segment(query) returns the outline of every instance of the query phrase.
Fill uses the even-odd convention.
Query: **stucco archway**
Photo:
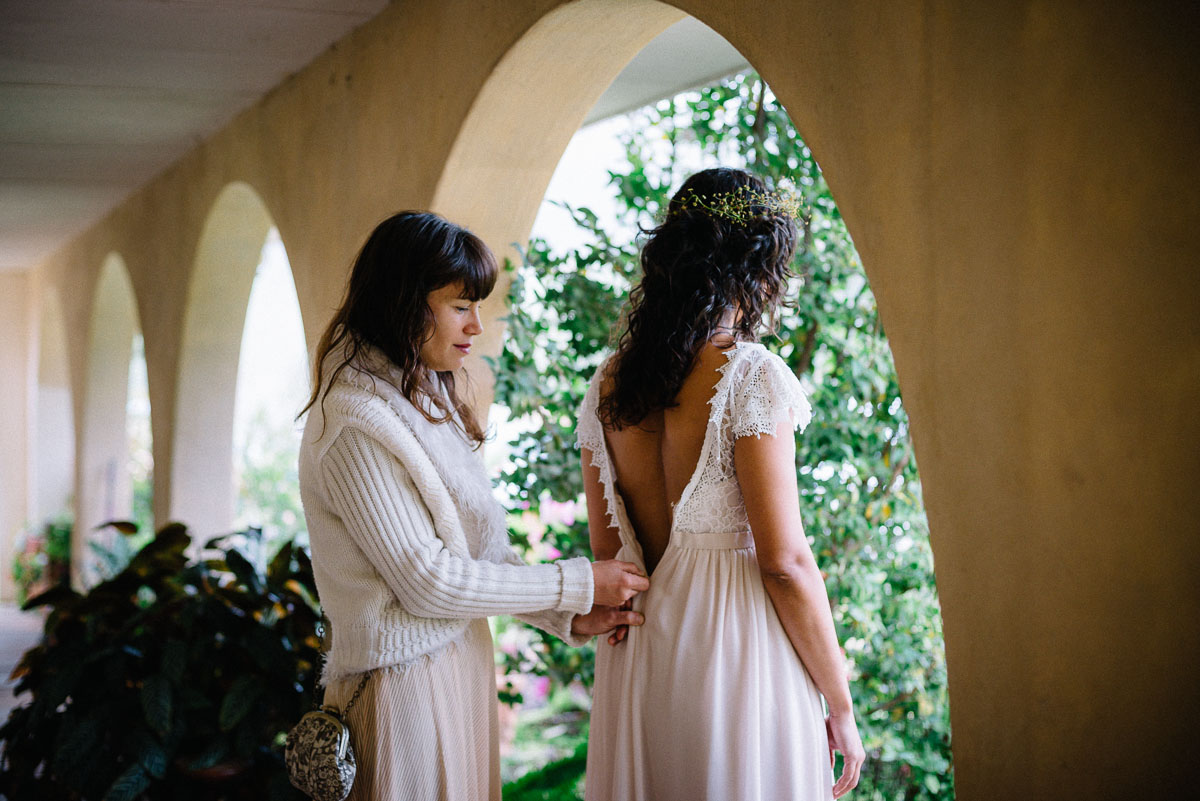
[[[933,6],[675,1],[722,35],[763,73],[817,154],[865,264],[892,346],[921,466],[943,610],[953,713],[956,788],[965,797],[1103,797],[1129,787],[1182,733],[1179,696],[1192,709],[1197,632],[1168,622],[1196,609],[1194,548],[1180,500],[1196,462],[1177,442],[1194,440],[1194,386],[1194,336],[1184,334],[1181,287],[1190,287],[1183,214],[1161,214],[1160,193],[1188,211],[1195,206],[1178,166],[1188,160],[1194,106],[1165,75],[1178,75],[1184,49],[1152,15],[1101,7],[1088,11],[1035,4],[1008,12],[983,4]],[[557,5],[511,44],[478,90],[436,187],[434,208],[472,225],[495,247],[521,240],[536,196],[583,100],[635,39],[628,26],[655,33],[654,4],[593,1]],[[1147,271],[1139,248],[1163,256]],[[1182,769],[1169,764],[1162,775],[1179,778]],[[1113,192],[1113,175],[1131,178]]]
[[[501,257],[515,257],[514,244],[525,243],[553,172],[575,131],[621,69],[654,37],[685,16],[683,12],[655,0],[584,0],[554,9],[535,23],[505,55],[478,93],[445,161],[430,208],[454,221],[466,224]],[[491,396],[492,374],[481,358],[499,353],[504,327],[498,321],[505,313],[508,279],[505,275],[484,304],[485,331],[477,355],[467,362],[473,380],[481,389],[479,403],[486,406]]]
[[[170,472],[170,518],[187,524],[199,539],[228,531],[233,522],[233,444],[234,410],[240,352],[248,301],[262,250],[274,220],[258,193],[245,182],[232,182],[220,192],[203,225],[189,281],[179,359]]]
[[[683,9],[655,1],[584,0],[556,7],[531,26],[506,52],[476,95],[448,155],[434,192],[432,209],[471,227],[500,255],[515,256],[512,245],[525,242],[550,179],[566,145],[587,114],[622,68],[653,38],[686,15]],[[781,54],[763,49],[761,31],[754,25],[724,26],[709,13],[703,20],[730,41],[762,73],[786,107],[803,111],[828,100],[828,87],[813,88],[788,78],[785,69],[782,92],[773,85],[771,69],[760,66],[757,55],[764,52],[767,64],[778,63]],[[480,356],[497,353],[502,342],[505,286],[505,279],[485,304],[486,333]],[[833,187],[841,209],[855,209],[847,223],[855,235],[889,214],[859,194],[843,207],[841,187]],[[792,118],[820,159],[824,153],[818,143],[833,143],[837,133],[824,130],[819,114],[816,121]],[[879,300],[881,318],[905,319],[905,310],[896,308],[893,294]],[[477,355],[469,366],[477,384],[490,387],[491,374]],[[865,269],[873,285],[880,271],[863,256]],[[834,163],[856,154],[842,146]],[[934,427],[927,419],[913,424]],[[859,213],[865,219],[862,227],[856,223]],[[485,392],[481,405],[491,396]]]
[[[95,537],[96,527],[112,519],[128,519],[131,509],[132,491],[127,463],[127,409],[131,355],[134,339],[141,329],[136,299],[124,261],[119,254],[110,253],[103,262],[95,288],[88,330],[87,358],[81,420],[78,435],[75,526],[72,538],[72,579],[77,584],[90,584],[97,578],[88,544]]]
[[[658,2],[620,3],[620,14],[614,14],[614,3],[597,0],[561,6],[538,21],[510,48],[478,92],[450,152],[434,196],[434,210],[469,225],[499,253],[514,255],[511,244],[526,242],[548,184],[571,137],[618,73],[651,39],[687,15]],[[502,285],[488,300],[488,350],[500,348],[505,297]],[[886,757],[890,769],[908,770],[893,754]],[[476,370],[472,375],[487,379],[486,370]],[[943,699],[937,712],[946,714]]]

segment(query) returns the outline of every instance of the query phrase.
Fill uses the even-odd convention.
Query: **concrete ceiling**
[[[115,206],[345,34],[377,14],[389,0],[0,0],[0,269],[30,269]],[[589,122],[620,113],[746,67],[746,61],[717,34],[690,17],[664,32],[625,69],[589,115]]]

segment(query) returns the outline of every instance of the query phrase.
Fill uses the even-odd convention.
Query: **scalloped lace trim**
[[[582,407],[577,428],[577,446],[592,451],[591,466],[598,468],[600,480],[606,504],[606,513],[611,527],[620,529],[616,503],[615,480],[612,473],[602,427],[597,417],[598,405],[598,382],[607,361],[599,366],[594,374]]]

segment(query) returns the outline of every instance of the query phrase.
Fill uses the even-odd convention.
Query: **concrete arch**
[[[725,37],[760,71],[817,153],[866,268],[893,351],[919,457],[945,625],[957,791],[965,797],[1114,797],[1137,783],[1137,769],[1185,738],[1181,700],[1195,709],[1196,631],[1169,630],[1168,620],[1196,607],[1194,546],[1180,500],[1196,462],[1176,442],[1195,436],[1193,388],[1179,382],[1195,361],[1195,335],[1185,335],[1178,287],[1191,285],[1183,226],[1168,247],[1146,233],[1166,224],[1146,213],[1159,190],[1190,211],[1195,196],[1171,164],[1187,163],[1195,132],[1179,123],[1194,118],[1195,100],[1161,78],[1165,64],[1183,64],[1181,42],[1149,17],[1035,5],[1004,13],[984,4],[941,6],[671,0]],[[591,1],[556,4],[509,44],[479,88],[436,185],[433,208],[472,226],[495,247],[520,240],[551,160],[583,100],[635,40],[631,25],[656,33],[656,4]],[[1144,172],[1116,198],[1106,184],[1113,152],[1125,153]],[[1164,255],[1162,271],[1145,275],[1132,242]],[[1135,445],[1114,429],[1127,419],[1154,436]],[[1159,425],[1144,420],[1169,397]]]
[[[32,480],[34,495],[32,510],[33,521],[37,526],[63,511],[70,511],[75,479],[75,428],[67,345],[67,331],[60,298],[55,287],[47,287],[40,301],[35,409],[36,413]]]
[[[486,241],[500,258],[517,256],[512,245],[526,242],[548,185],[566,147],[594,105],[623,68],[657,35],[687,15],[687,2],[669,4],[655,0],[581,0],[557,6],[540,18],[507,50],[478,91],[448,153],[434,191],[431,209],[468,227]],[[754,44],[759,37],[745,35],[745,30],[700,7],[696,17],[723,36],[751,62],[788,110],[811,108],[811,98],[801,96],[786,78],[781,82],[796,105],[790,105],[772,81],[773,71],[760,65],[755,53],[761,50],[770,64],[772,52]],[[482,358],[499,352],[503,339],[507,278],[503,273],[496,289],[484,303],[485,333],[477,353],[467,363],[476,387],[491,388],[492,375]],[[830,140],[817,122],[796,119],[793,111],[792,120],[825,167],[819,142]],[[899,314],[879,299],[881,315],[888,320]],[[862,256],[872,287],[879,271]],[[871,218],[877,212],[868,204],[851,203]],[[485,409],[491,393],[485,390],[478,402]],[[861,227],[847,222],[854,234]],[[841,194],[834,190],[844,214]]]
[[[125,462],[127,455],[127,409],[130,360],[134,338],[141,330],[136,299],[124,260],[116,253],[110,253],[103,262],[94,291],[88,328],[85,381],[78,442],[75,525],[72,541],[72,577],[76,584],[90,585],[96,578],[88,545],[94,536],[96,527],[109,520],[128,518],[131,508],[131,488]]]
[[[620,70],[657,35],[686,14],[655,0],[584,0],[556,8],[540,18],[503,56],[475,98],[446,159],[433,195],[431,209],[454,221],[466,224],[502,258],[516,255],[511,245],[526,241],[553,172],[571,138]],[[484,304],[485,330],[478,349],[480,355],[469,360],[468,369],[480,390],[481,404],[491,397],[492,376],[481,357],[497,354],[501,348],[507,279],[503,274],[497,287]]]
[[[171,456],[169,518],[188,524],[200,538],[224,532],[233,524],[233,441],[234,409],[240,351],[248,301],[260,255],[274,219],[256,190],[245,182],[233,182],[220,191],[202,227],[189,280],[178,363]]]

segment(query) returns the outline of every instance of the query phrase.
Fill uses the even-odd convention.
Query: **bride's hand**
[[[620,624],[615,627],[607,639],[608,644],[614,646],[620,643],[628,636],[629,624]],[[619,607],[620,610],[632,610],[632,600],[626,602]],[[644,622],[644,615],[640,621],[634,625],[642,625]]]
[[[824,720],[827,730],[831,767],[833,763],[835,750],[843,754],[843,768],[842,773],[833,786],[833,795],[835,799],[844,795],[856,786],[859,781],[861,768],[865,760],[865,753],[857,727],[852,713],[837,715],[832,714]]]
[[[595,605],[589,613],[582,615],[577,615],[572,619],[571,632],[576,635],[585,636],[601,635],[610,631],[614,633],[609,638],[609,643],[613,644],[623,637],[629,625],[639,626],[644,623],[644,615],[629,609],[609,606]],[[615,640],[619,632],[622,636]]]
[[[649,581],[635,564],[616,560],[597,561],[592,564],[594,583],[593,603],[598,606],[619,607],[639,593],[649,589]]]

